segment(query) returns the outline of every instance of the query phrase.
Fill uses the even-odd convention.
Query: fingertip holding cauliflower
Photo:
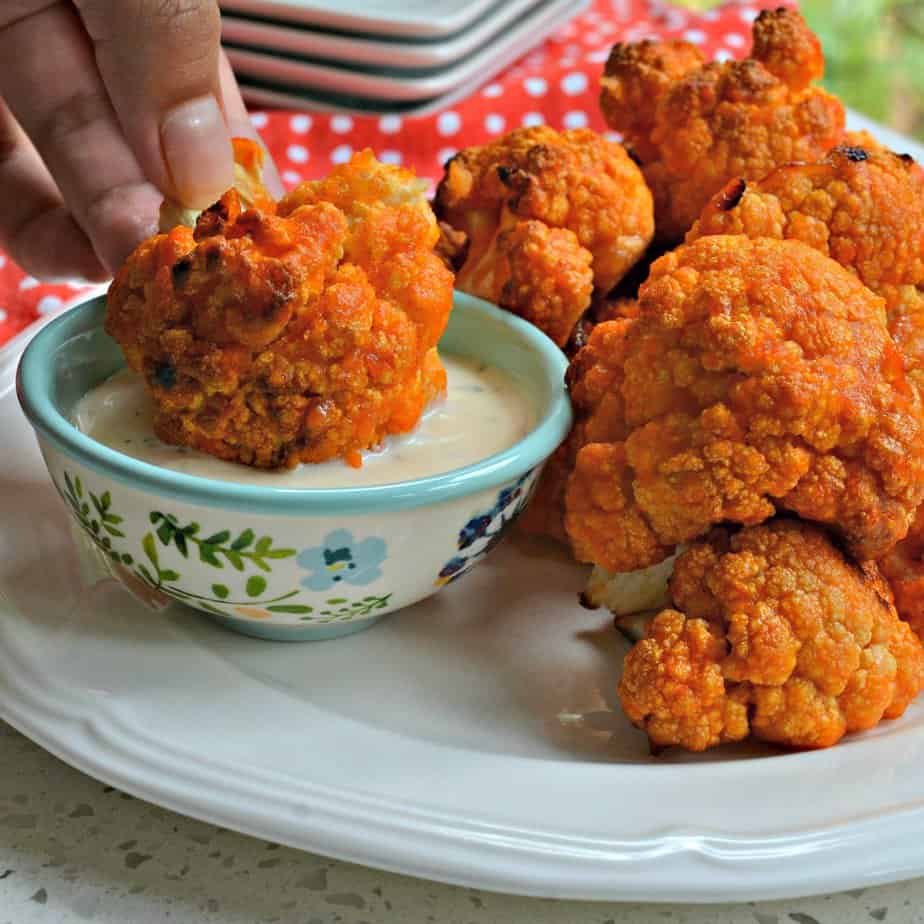
[[[838,100],[811,84],[822,76],[824,63],[818,41],[798,13],[784,9],[763,11],[754,22],[752,56],[742,61],[704,63],[697,49],[681,41],[614,46],[602,78],[601,107],[609,125],[620,133],[639,156],[646,179],[654,195],[657,239],[666,243],[677,243],[699,215],[709,198],[733,177],[760,178],[777,165],[793,161],[815,161],[843,138],[845,112]]]
[[[652,566],[714,525],[728,521],[754,526],[783,508],[836,529],[859,559],[887,553],[905,534],[924,492],[924,415],[917,392],[906,380],[903,361],[886,328],[883,302],[839,264],[798,242],[716,235],[700,239],[660,258],[639,295],[639,318],[600,324],[573,362],[569,380],[578,416],[587,415],[565,497],[565,526],[577,557],[616,573]]]
[[[622,147],[584,128],[561,132],[542,126],[516,130],[485,146],[465,148],[449,161],[433,203],[440,221],[456,233],[465,233],[466,246],[445,233],[444,250],[456,261],[457,287],[528,318],[562,347],[589,306],[593,291],[609,292],[644,253],[653,234],[652,199],[639,170]]]
[[[733,533],[720,528],[679,556],[670,588],[675,608],[662,611],[651,623],[644,638],[627,653],[618,692],[625,713],[660,748],[675,746],[696,751],[752,737],[788,747],[817,748],[832,746],[846,734],[872,728],[881,720],[899,717],[924,686],[924,647],[897,615],[886,584],[873,563],[858,564],[841,552],[821,529],[798,521],[777,520]]]
[[[140,245],[117,274],[108,294],[106,329],[121,346],[130,367],[142,374],[155,403],[155,433],[168,442],[192,447],[224,459],[269,469],[342,457],[357,466],[363,451],[380,443],[387,435],[412,430],[427,403],[445,389],[445,375],[435,350],[452,304],[452,275],[434,252],[439,233],[421,183],[409,171],[381,164],[366,150],[322,180],[303,184],[278,203],[258,196],[255,207],[245,208],[239,190],[233,189],[198,217],[194,231],[181,225]]]
[[[264,150],[260,142],[247,138],[236,137],[232,139],[234,188],[237,192],[242,209],[256,208],[264,210],[274,208],[273,200],[263,183]],[[203,210],[187,208],[169,199],[165,199],[161,206],[159,218],[159,229],[161,233],[167,233],[176,227],[182,225],[193,229]]]

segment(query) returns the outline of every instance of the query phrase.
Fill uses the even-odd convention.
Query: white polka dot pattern
[[[349,145],[344,144],[338,146],[331,152],[330,159],[333,164],[342,164],[349,161],[353,154],[353,148]]]
[[[485,129],[492,134],[499,134],[504,131],[506,125],[506,121],[504,117],[496,113],[492,113],[485,117]]]
[[[450,136],[456,134],[459,130],[461,126],[461,119],[458,113],[450,110],[439,115],[436,126],[439,134],[443,136]]]
[[[310,130],[313,123],[311,117],[306,114],[296,114],[290,120],[290,127],[293,132],[297,134],[305,134]]]
[[[40,299],[36,307],[37,312],[41,315],[53,313],[63,307],[63,301],[59,296],[53,295],[46,295]]]
[[[301,164],[308,162],[310,155],[306,147],[299,144],[291,144],[286,150],[286,155],[287,159],[294,163]]]

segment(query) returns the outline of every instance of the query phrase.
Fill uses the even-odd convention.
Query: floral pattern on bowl
[[[301,581],[302,586],[314,591],[328,591],[342,582],[358,586],[367,586],[382,577],[382,566],[387,556],[387,546],[383,539],[376,537],[355,541],[351,532],[345,529],[339,529],[328,534],[321,545],[303,550],[297,557],[298,566],[312,573]]]
[[[297,554],[295,549],[275,547],[270,536],[257,537],[253,530],[247,528],[234,538],[228,529],[209,534],[196,521],[183,525],[174,514],[151,511],[147,518],[154,528],[141,536],[140,553],[133,555],[121,527],[125,518],[114,512],[111,491],[100,494],[85,488],[81,477],[65,471],[62,495],[87,540],[104,561],[106,573],[120,581],[142,604],[156,611],[175,601],[218,615],[269,621],[282,615],[297,616],[301,622],[338,623],[368,618],[388,607],[392,594],[366,595],[361,598],[333,597],[310,604],[297,599],[303,593],[298,588],[273,596],[269,586],[273,570],[271,562],[297,556],[300,566],[312,569],[320,561],[323,572],[301,582],[314,591],[330,590],[342,576],[352,584],[367,585],[383,576],[380,567],[386,557],[386,545],[382,539],[372,538],[355,543],[349,530],[330,531],[321,547],[306,549]],[[246,578],[241,599],[235,599],[227,583],[215,580],[208,595],[192,593],[178,584],[184,578],[180,572],[162,563],[162,550],[173,548],[186,560],[194,549],[199,562],[219,571],[227,565],[235,571],[259,570]]]
[[[439,572],[435,584],[439,586],[454,582],[470,571],[478,561],[492,551],[499,542],[507,528],[520,516],[530,501],[537,480],[529,481],[535,472],[531,470],[523,475],[513,484],[501,489],[493,507],[470,518],[458,534],[457,549],[468,554],[453,556]]]

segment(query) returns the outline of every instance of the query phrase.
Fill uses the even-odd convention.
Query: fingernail
[[[219,105],[211,94],[180,104],[168,112],[161,125],[161,138],[164,155],[176,195],[183,206],[193,208],[205,208],[217,200],[233,183],[233,163],[229,132]]]

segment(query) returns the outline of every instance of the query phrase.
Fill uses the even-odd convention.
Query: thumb
[[[220,38],[220,15],[216,0],[74,0],[94,45],[97,64],[124,132],[146,175],[164,194],[190,208],[205,208],[219,197],[233,183],[233,164],[229,129],[223,108],[219,68]]]

